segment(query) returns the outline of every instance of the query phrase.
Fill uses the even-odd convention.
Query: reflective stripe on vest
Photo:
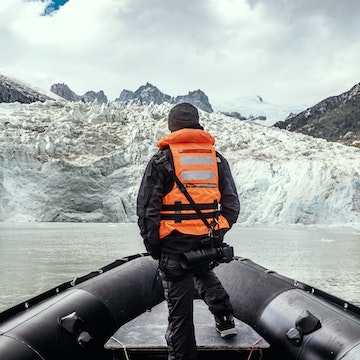
[[[213,222],[214,217],[218,215],[218,205],[220,201],[221,194],[218,188],[218,170],[215,150],[210,139],[203,140],[203,133],[209,134],[201,130],[183,129],[170,134],[170,141],[166,137],[161,140],[170,147],[174,164],[174,170],[181,183],[183,183],[190,195],[208,220],[209,224]],[[209,230],[175,183],[173,188],[163,199],[163,206],[161,211],[160,230],[160,238],[163,238],[175,230],[185,234],[202,235],[208,234]],[[179,143],[176,141],[171,141],[175,133],[180,133],[185,136],[187,142]],[[224,217],[220,215],[218,219],[219,228],[228,228],[229,224]],[[197,142],[198,139],[197,134],[201,135],[201,142]]]
[[[213,171],[209,171],[203,170],[205,171],[193,170],[189,170],[187,171],[183,171],[182,174],[182,179],[191,181],[192,180],[214,180],[215,178],[214,172]]]

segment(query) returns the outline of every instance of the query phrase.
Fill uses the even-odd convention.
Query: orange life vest
[[[172,154],[174,165],[174,172],[207,219],[211,225],[216,217],[218,222],[216,229],[230,228],[226,218],[219,214],[219,210],[221,195],[219,190],[218,171],[216,153],[214,146],[215,140],[208,132],[196,129],[182,129],[169,134],[162,138],[157,144],[159,148],[163,148],[168,145]],[[163,197],[160,224],[160,239],[168,235],[174,230],[184,234],[197,235],[204,235],[209,232],[209,228],[205,225],[203,221],[178,187],[175,182],[172,190]]]

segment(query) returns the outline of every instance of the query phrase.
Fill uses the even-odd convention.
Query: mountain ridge
[[[275,122],[274,126],[288,131],[301,133],[315,137],[338,142],[352,146],[360,147],[360,82],[349,90],[339,95],[329,97],[321,101],[312,107],[305,110],[300,113],[290,117],[284,121]]]
[[[141,86],[134,92],[127,90],[123,90],[118,98],[115,99],[115,101],[128,102],[137,101],[142,104],[147,104],[154,103],[159,105],[165,102],[172,104],[177,104],[183,102],[188,102],[200,109],[207,112],[212,113],[213,109],[209,101],[208,97],[203,91],[199,89],[194,91],[189,91],[187,95],[179,95],[175,97],[171,97],[170,95],[162,93],[157,87],[148,82],[145,85]]]
[[[286,107],[281,109],[266,102],[258,94],[251,103],[240,99],[235,104],[226,103],[219,107],[218,103],[219,112],[239,121],[250,121],[268,126],[273,126],[293,132],[297,132],[331,141],[335,141],[350,146],[360,147],[360,84],[356,84],[350,90],[339,95],[333,96],[321,101],[314,106],[303,111],[293,113],[289,107],[286,116]],[[78,95],[70,89],[68,85],[59,83],[51,85],[51,92],[47,92],[14,79],[0,75],[0,102],[12,102],[29,103],[38,101],[43,102],[47,100],[59,100],[88,103],[96,101],[102,105],[109,102],[107,97],[102,90],[98,91],[88,91],[83,95]],[[157,104],[167,103],[174,104],[181,102],[189,102],[201,110],[210,113],[215,112],[206,94],[201,90],[189,91],[187,95],[180,95],[173,97],[160,91],[157,87],[148,82],[134,91],[123,89],[115,101],[124,103]],[[239,107],[243,110],[238,111]]]
[[[64,83],[56,83],[58,84],[53,84],[50,89],[50,91],[67,100],[71,101],[92,102],[96,100],[100,103],[107,103],[108,99],[106,95],[104,94],[103,90],[101,90],[97,92],[90,90],[92,91],[88,91],[83,95],[78,95],[69,88],[69,86]]]

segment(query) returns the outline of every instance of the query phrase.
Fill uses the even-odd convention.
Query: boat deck
[[[262,359],[264,351],[269,348],[269,344],[257,333],[249,326],[235,318],[235,323],[238,335],[228,339],[221,338],[215,329],[214,319],[207,306],[202,300],[196,299],[194,302],[194,319],[195,333],[199,357],[204,359],[221,358],[228,359],[232,358],[241,359]],[[164,301],[150,310],[144,313],[138,317],[120,327],[110,339],[105,343],[105,348],[113,352],[114,359],[133,359],[166,358],[167,354],[167,346],[164,336],[167,326],[167,306]]]

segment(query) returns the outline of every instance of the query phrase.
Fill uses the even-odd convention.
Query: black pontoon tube
[[[77,280],[71,284],[64,284],[60,287],[62,291],[56,288],[46,293],[48,297],[40,296],[0,314],[0,359],[13,360],[39,360],[74,359],[105,358],[104,344],[108,339],[120,326],[162,300],[163,293],[160,281],[154,281],[157,271],[157,263],[148,256],[137,255],[127,259],[123,259],[115,264],[103,269],[89,279],[84,281]],[[72,324],[69,316],[76,320]]]
[[[10,360],[40,360],[106,358],[107,354],[102,346],[117,328],[164,299],[160,280],[156,278],[157,262],[140,254],[117,262],[77,280],[60,286],[0,314],[0,358]],[[236,261],[216,267],[215,271],[229,293],[235,312],[235,316],[249,324],[271,344],[271,358],[315,360],[351,360],[360,359],[360,309],[322,292],[270,271],[248,260],[237,258]],[[273,358],[274,352],[280,354]]]
[[[305,285],[270,271],[246,259],[237,258],[236,261],[219,266],[215,270],[221,281],[229,293],[235,312],[235,316],[249,324],[270,343],[273,351],[277,351],[281,358],[315,360],[351,360],[360,359],[360,309],[352,305]]]

